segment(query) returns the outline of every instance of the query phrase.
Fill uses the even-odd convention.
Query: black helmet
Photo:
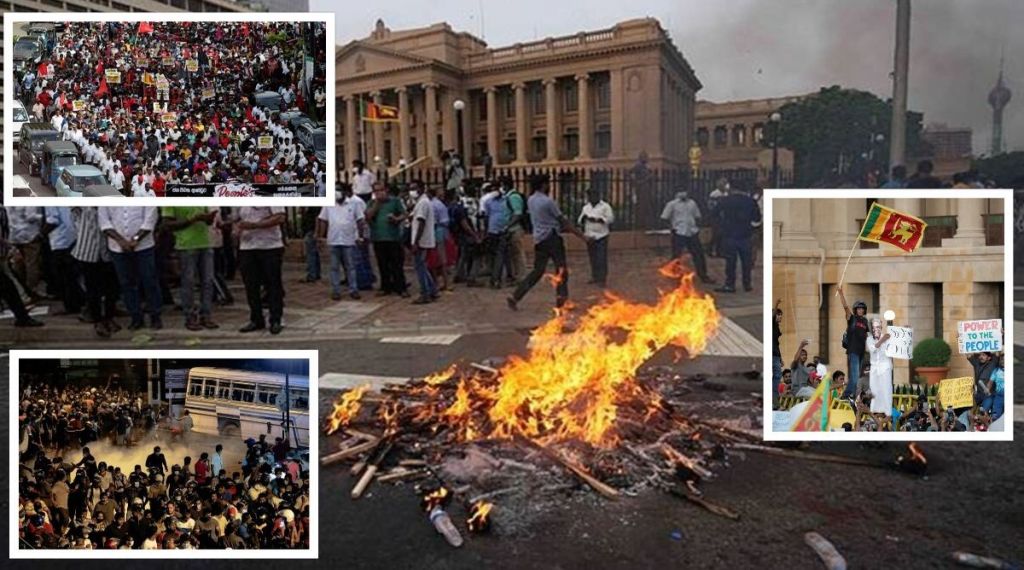
[[[867,313],[867,306],[865,302],[859,300],[854,303],[853,308],[854,312],[858,308],[863,308]]]

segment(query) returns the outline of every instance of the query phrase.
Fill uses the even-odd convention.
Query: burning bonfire
[[[501,366],[457,365],[417,381],[372,393],[366,385],[342,394],[324,426],[328,434],[341,431],[350,436],[338,451],[322,457],[323,464],[349,459],[356,461],[352,473],[363,476],[352,497],[358,497],[389,451],[398,451],[388,460],[397,464],[377,481],[425,480],[421,493],[425,498],[460,494],[466,501],[468,527],[475,531],[485,529],[488,512],[502,509],[483,500],[494,496],[495,478],[509,471],[539,473],[545,468],[574,477],[610,499],[639,485],[679,486],[688,495],[699,496],[695,483],[713,476],[707,465],[722,458],[720,441],[739,439],[724,428],[682,417],[665,396],[676,377],[642,373],[643,365],[662,349],[674,350],[678,358],[698,356],[716,333],[721,319],[712,297],[695,289],[692,274],[676,261],[661,268],[661,276],[672,280],[673,288],[661,292],[655,304],[645,304],[610,295],[575,317],[572,311],[562,311],[532,332],[526,356],[511,356]],[[743,433],[744,440],[757,435]]]

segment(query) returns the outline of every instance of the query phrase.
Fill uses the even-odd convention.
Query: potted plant
[[[929,338],[921,341],[915,346],[911,363],[914,368],[914,374],[920,375],[926,380],[928,385],[935,385],[945,378],[949,370],[948,365],[951,355],[951,349],[948,343],[940,338]]]

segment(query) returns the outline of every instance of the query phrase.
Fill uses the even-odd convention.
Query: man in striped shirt
[[[74,207],[72,211],[76,229],[76,242],[70,254],[77,262],[85,281],[87,314],[94,323],[94,329],[97,335],[103,338],[107,338],[122,328],[114,320],[114,312],[118,296],[117,277],[104,236],[100,228],[97,207]]]

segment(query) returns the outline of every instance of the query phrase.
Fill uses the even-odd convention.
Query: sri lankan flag
[[[363,116],[363,120],[370,122],[395,122],[399,121],[399,116],[397,107],[381,105],[371,102],[366,102]]]
[[[807,404],[799,416],[791,425],[790,431],[828,431],[831,394],[831,374],[821,380],[812,397],[808,400]]]
[[[907,214],[901,213],[873,202],[860,232],[859,239],[877,243],[887,243],[908,252],[914,252],[922,241],[927,224],[923,220]]]

